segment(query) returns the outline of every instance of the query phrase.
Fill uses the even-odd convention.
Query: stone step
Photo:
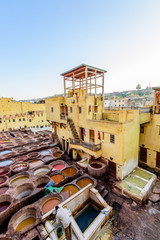
[[[101,192],[101,196],[104,198],[108,195],[108,191],[109,190],[105,189]]]

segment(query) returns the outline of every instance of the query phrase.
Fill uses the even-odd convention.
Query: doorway
[[[157,152],[156,161],[156,167],[159,168],[160,168],[160,152]]]
[[[94,144],[95,142],[95,137],[94,130],[89,130],[89,139],[91,144]]]
[[[112,176],[116,178],[116,163],[109,161],[109,174]]]
[[[147,148],[141,147],[140,148],[140,160],[146,163],[147,161]]]

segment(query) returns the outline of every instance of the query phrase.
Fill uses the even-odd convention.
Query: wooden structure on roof
[[[73,91],[73,95],[74,93],[75,95],[76,89],[80,89],[84,90],[85,94],[89,94],[90,96],[93,92],[97,97],[98,89],[99,89],[102,91],[100,92],[103,96],[104,92],[104,73],[106,73],[106,70],[101,69],[97,68],[84,64],[78,66],[77,67],[70,70],[61,74],[64,78],[64,95],[66,96],[67,91]]]
[[[152,107],[154,107],[153,111],[154,109],[154,113],[160,114],[160,87],[155,87],[153,88],[155,93],[154,94],[154,106]]]

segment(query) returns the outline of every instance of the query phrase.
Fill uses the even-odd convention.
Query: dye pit
[[[80,212],[75,216],[75,220],[77,223],[83,234],[85,231],[98,215],[100,212],[100,210],[92,204],[90,204],[87,206]]]

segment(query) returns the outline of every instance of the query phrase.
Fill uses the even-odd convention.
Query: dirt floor
[[[111,223],[109,223],[109,226],[106,226],[106,231],[101,231],[104,233],[99,236],[99,239],[105,240],[109,239],[120,240],[132,240],[130,239],[139,240],[156,240],[160,239],[160,180],[157,180],[156,186],[153,191],[156,191],[157,198],[154,193],[151,194],[149,199],[152,199],[145,202],[142,206],[135,202],[122,196],[115,194],[112,188],[112,183],[108,180],[104,179],[98,182],[97,190],[100,185],[104,185],[108,191],[108,193],[105,199],[108,204],[112,206],[114,210],[113,213],[113,217]]]
[[[108,204],[113,207],[113,216],[111,220],[104,228],[99,234],[98,238],[96,240],[160,240],[160,175],[157,180],[156,185],[153,190],[148,200],[142,205],[139,204],[132,200],[118,194],[114,192],[114,186],[115,180],[111,177],[105,177],[98,181],[97,188]],[[69,161],[69,163],[74,165],[75,163]]]

